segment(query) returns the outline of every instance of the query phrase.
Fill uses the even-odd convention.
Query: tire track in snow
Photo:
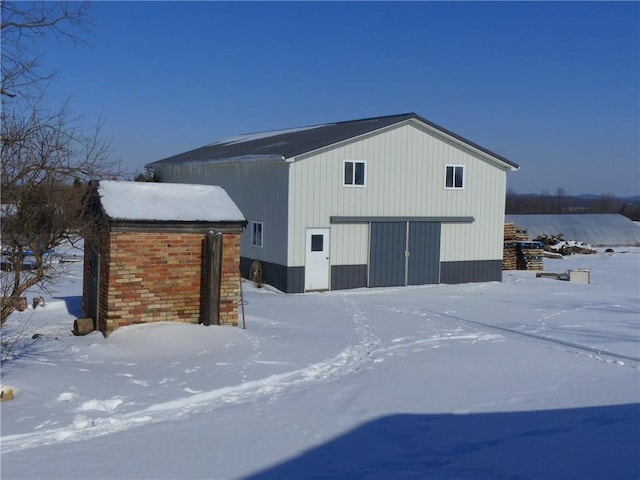
[[[105,417],[89,418],[79,414],[70,425],[62,427],[0,437],[3,453],[18,451],[63,442],[72,442],[92,439],[146,425],[187,418],[197,413],[209,412],[226,405],[247,403],[263,397],[275,398],[280,395],[318,383],[334,379],[357,371],[375,349],[379,342],[363,312],[356,309],[354,302],[345,299],[347,313],[353,324],[352,336],[347,347],[331,358],[300,369],[269,376],[265,378],[195,394],[169,401],[150,405],[135,411],[111,414]]]
[[[573,349],[582,353],[597,356],[590,358],[600,359],[601,356],[616,359],[619,361],[628,361],[636,364],[640,364],[640,357],[631,356],[567,340],[555,337],[517,330],[510,328],[468,319],[447,313],[428,309],[421,309],[406,313],[421,314],[426,312],[436,316],[450,318],[468,324],[485,328],[507,334],[513,336],[522,336]],[[379,305],[380,308],[392,311],[396,310],[383,305]]]

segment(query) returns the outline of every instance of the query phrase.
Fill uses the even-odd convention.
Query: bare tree
[[[63,2],[1,2],[2,63],[0,151],[1,164],[0,185],[2,232],[2,266],[0,292],[0,325],[4,324],[29,289],[35,286],[45,289],[61,275],[59,268],[48,260],[47,252],[88,229],[81,219],[82,198],[88,180],[119,175],[119,163],[111,160],[110,144],[103,134],[103,122],[100,118],[92,128],[82,128],[80,119],[71,116],[66,105],[56,109],[43,108],[43,87],[53,74],[41,70],[41,57],[37,52],[38,43],[44,39],[61,38],[82,41],[79,35],[90,22],[87,3]]]
[[[618,213],[623,203],[613,195],[609,193],[605,193],[596,198],[591,201],[591,207],[590,209],[592,213]]]
[[[0,192],[2,207],[2,245],[5,270],[11,270],[2,274],[2,301],[0,317],[0,324],[4,323],[17,306],[27,290],[35,285],[45,288],[61,273],[47,262],[47,253],[69,239],[79,236],[83,229],[81,212],[84,189],[89,179],[117,176],[119,164],[111,160],[109,142],[101,135],[102,124],[98,123],[91,131],[84,131],[71,120],[63,109],[52,113],[35,110],[26,118],[17,114],[3,116],[1,132],[1,148],[2,174],[0,184]]]
[[[565,189],[561,187],[557,187],[555,196],[556,198],[556,202],[555,213],[561,214],[564,213],[564,209],[566,208],[565,202],[567,194]]]
[[[536,199],[536,208],[538,209],[539,213],[548,214],[554,213],[553,199],[552,198],[547,190],[543,190],[540,194]]]
[[[91,22],[88,11],[89,6],[88,2],[12,2],[2,0],[1,5],[2,19],[0,25],[0,32],[2,39],[1,95],[3,99],[19,96],[26,97],[40,94],[43,81],[51,78],[55,72],[41,72],[42,57],[37,48],[40,41],[63,38],[76,42],[82,42],[82,33],[86,33],[87,29]]]

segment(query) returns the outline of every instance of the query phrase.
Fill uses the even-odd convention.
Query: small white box
[[[579,269],[577,270],[569,270],[569,281],[571,282],[586,283],[590,283],[590,269]]]

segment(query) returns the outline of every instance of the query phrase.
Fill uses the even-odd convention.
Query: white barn
[[[159,181],[221,185],[245,215],[249,224],[241,240],[241,270],[246,277],[254,259],[262,262],[264,281],[286,292],[437,283],[456,283],[501,280],[502,268],[506,172],[518,169],[518,165],[413,113],[242,135],[148,164]]]

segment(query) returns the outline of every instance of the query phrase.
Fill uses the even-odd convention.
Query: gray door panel
[[[409,222],[409,250],[407,279],[409,285],[435,284],[439,282],[440,246],[440,242],[441,224],[436,222]]]
[[[405,272],[406,258],[404,254],[406,247],[406,222],[371,222],[370,243],[369,282],[370,287],[392,286],[405,285]]]

